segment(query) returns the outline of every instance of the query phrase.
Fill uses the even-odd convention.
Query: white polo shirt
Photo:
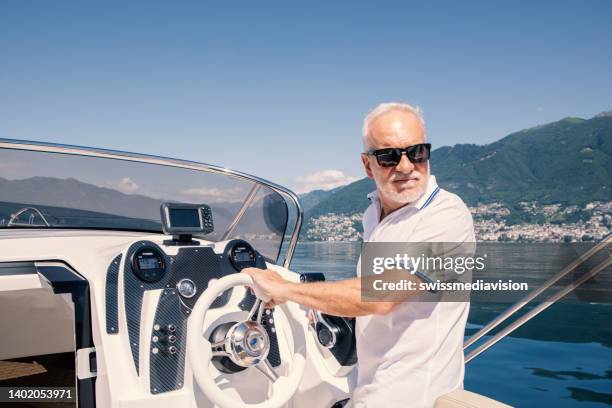
[[[464,366],[463,344],[464,332],[469,310],[469,302],[407,302],[401,304],[389,314],[358,317],[356,323],[356,340],[358,360],[358,382],[351,399],[354,407],[363,408],[432,407],[437,397],[458,388],[463,388]],[[372,203],[363,215],[364,241],[371,242],[475,242],[472,217],[467,207],[458,196],[439,188],[433,175],[428,178],[426,193],[416,202],[405,206],[393,212],[380,221],[381,205],[376,191],[368,195]]]

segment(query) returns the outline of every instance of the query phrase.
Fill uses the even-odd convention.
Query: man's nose
[[[400,161],[396,167],[396,171],[401,172],[408,173],[412,171],[415,167],[413,163],[409,160],[406,153],[402,153],[402,155],[400,159]]]

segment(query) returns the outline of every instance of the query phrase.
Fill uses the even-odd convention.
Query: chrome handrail
[[[288,268],[290,264],[297,242],[303,219],[303,209],[296,194],[289,189],[261,178],[237,171],[213,165],[202,163],[171,158],[137,153],[62,144],[21,140],[0,138],[0,148],[17,150],[34,151],[82,156],[96,157],[161,165],[172,167],[223,174],[257,183],[264,185],[283,196],[287,197],[296,205],[297,215],[284,262],[283,266]]]
[[[465,358],[466,364],[501,340],[508,335],[551,306],[557,301],[585,282],[593,277],[612,264],[612,257],[609,256],[607,260],[603,261],[590,271],[582,276],[574,282],[570,284],[550,297],[533,309],[506,327],[494,336],[468,354]]]
[[[612,264],[612,254],[608,247],[608,257],[592,269],[573,282],[549,297],[533,309],[523,315],[484,343],[473,350],[465,356],[465,364],[466,364],[508,335],[523,325],[576,288],[602,271]],[[606,248],[612,241],[612,234],[610,234],[592,248],[583,254],[567,266],[559,273],[547,281],[541,286],[510,307],[503,313],[480,330],[464,343],[464,350],[473,344],[509,318],[521,309],[532,300],[589,259],[595,254]]]
[[[540,287],[529,293],[476,333],[464,343],[464,350],[480,339],[521,309],[532,300],[538,296],[590,258],[596,253],[612,242],[612,233],[567,266],[556,275],[552,277],[544,283]]]

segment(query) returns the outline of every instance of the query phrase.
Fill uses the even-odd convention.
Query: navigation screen
[[[199,216],[199,211],[196,209],[182,209],[170,208],[169,211],[170,219],[170,223],[172,228],[179,228],[183,227],[192,228],[200,228],[201,226]]]

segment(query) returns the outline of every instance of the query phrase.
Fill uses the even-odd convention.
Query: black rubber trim
[[[66,263],[59,261],[50,261],[55,263],[54,264],[41,265],[37,262],[35,266],[38,273],[44,277],[50,284],[55,294],[60,294],[65,293],[70,294],[74,304],[75,320],[75,350],[94,347],[91,325],[91,315],[89,285],[86,279],[79,274]],[[96,377],[92,377],[85,379],[77,379],[77,395],[79,407],[95,407],[95,385]]]
[[[331,408],[342,408],[346,406],[349,403],[350,399],[348,398],[341,400],[333,404]]]

